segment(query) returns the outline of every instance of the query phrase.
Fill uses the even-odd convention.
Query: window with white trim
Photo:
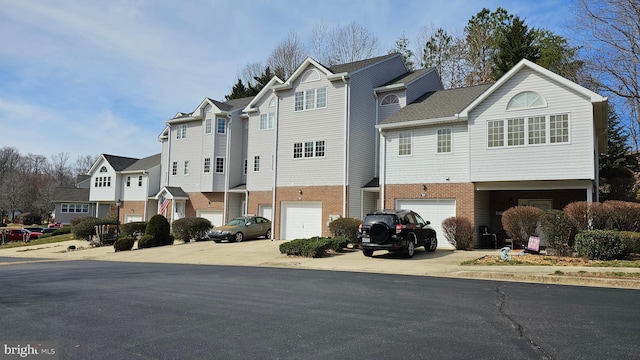
[[[183,174],[184,175],[189,175],[189,161],[187,160],[188,161],[184,161]]]
[[[326,86],[321,88],[311,89],[303,91],[296,92],[294,96],[294,107],[295,111],[312,110],[310,109],[325,108],[327,105],[327,90]]]
[[[394,95],[395,94],[391,94],[384,97],[381,102],[381,105],[399,104],[399,100],[398,96]]]
[[[317,70],[314,69],[310,69],[305,72],[301,77],[301,82],[304,83],[309,82],[316,81],[320,80],[320,75]]]
[[[204,122],[205,134],[212,134],[212,119],[210,118],[206,118]]]
[[[253,171],[255,172],[259,172],[260,170],[260,156],[258,155],[256,156],[254,156],[254,162]]]
[[[487,122],[487,146],[491,148],[507,146],[511,147],[516,146],[522,146],[567,143],[570,141],[569,136],[569,114],[559,114],[540,116],[534,116],[501,120],[492,120]]]
[[[224,173],[224,157],[216,157],[215,172],[215,173],[220,174]]]
[[[272,129],[274,128],[275,118],[275,113],[262,113],[260,116],[260,130],[265,130]]]
[[[143,177],[144,176],[140,175],[138,177],[138,186],[141,187],[142,185]]]
[[[271,98],[269,102],[268,107],[275,107],[276,103],[276,98],[274,97],[272,98]]]
[[[243,174],[246,175],[247,175],[248,165],[248,159],[244,159],[244,163]]]
[[[226,132],[226,119],[222,118],[217,118],[216,128],[217,130],[217,134],[225,134]]]
[[[131,176],[127,176],[126,179],[126,187],[130,187],[131,185]]]
[[[94,183],[94,187],[111,187],[111,176],[106,176],[102,177],[96,177]]]
[[[411,132],[400,132],[398,135],[398,155],[401,156],[406,156],[411,155],[412,151],[412,136]]]
[[[185,124],[181,124],[177,126],[176,131],[176,139],[186,139],[187,135],[187,125]]]
[[[174,161],[172,164],[172,175],[175,176],[177,175],[178,167],[178,162]]]
[[[66,203],[62,203],[61,206],[61,212],[64,213],[88,213],[89,211],[89,204],[80,204]]]
[[[445,129],[437,129],[437,153],[452,153],[452,131],[450,127]]]
[[[518,110],[536,108],[545,107],[547,106],[546,101],[541,95],[535,92],[531,91],[526,91],[518,94],[511,98],[507,106],[506,110]]]
[[[210,173],[211,169],[211,158],[204,158],[204,160],[203,169],[204,173]]]
[[[326,142],[323,140],[318,140],[316,141],[312,141],[298,142],[294,143],[293,152],[293,159],[307,158],[311,158],[324,157],[326,149]]]

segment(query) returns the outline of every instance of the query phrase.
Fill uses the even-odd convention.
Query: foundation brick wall
[[[214,211],[224,211],[224,193],[219,192],[211,193],[191,192],[193,193],[188,193],[190,199],[186,202],[185,211],[185,217],[195,217],[197,213],[197,210]]]
[[[145,209],[145,201],[123,201],[121,205],[120,212],[120,222],[123,223],[126,215],[137,215],[142,217],[143,221],[148,221],[149,219],[147,216],[146,218],[144,213]]]

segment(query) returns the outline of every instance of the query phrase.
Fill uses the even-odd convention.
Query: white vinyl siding
[[[556,180],[578,179],[595,180],[595,160],[593,114],[591,99],[567,88],[547,77],[527,68],[523,68],[469,113],[470,172],[470,180],[474,182]],[[487,136],[492,123],[510,118],[524,118],[531,122],[531,128],[527,123],[525,130],[533,129],[541,123],[537,118],[545,116],[545,143],[537,144],[543,136],[530,133],[525,139],[531,142],[525,146],[505,146],[491,147],[491,138]],[[532,89],[546,100],[546,107],[539,107],[506,111],[507,104],[515,95]],[[554,130],[549,126],[554,123]]]

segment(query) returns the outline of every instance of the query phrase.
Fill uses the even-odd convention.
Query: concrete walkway
[[[553,275],[557,270],[564,273],[595,272],[640,272],[639,268],[605,268],[562,266],[462,266],[462,262],[488,255],[499,255],[499,250],[482,250],[466,251],[438,250],[430,254],[419,248],[412,259],[404,259],[392,254],[381,251],[375,253],[373,258],[364,257],[359,250],[351,250],[347,252],[316,259],[299,257],[291,257],[279,253],[279,245],[282,241],[255,240],[238,243],[215,243],[210,241],[198,242],[138,250],[115,252],[113,247],[105,247],[91,248],[86,241],[73,240],[64,242],[4,249],[0,249],[0,265],[6,266],[22,262],[87,260],[166,263],[241,266],[273,267],[396,274],[510,281],[541,283],[640,289],[640,280],[612,279]],[[69,246],[75,246],[77,250],[69,250]]]

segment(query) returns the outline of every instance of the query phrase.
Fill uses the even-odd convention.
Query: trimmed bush
[[[329,227],[333,237],[339,237],[347,239],[348,243],[357,244],[358,229],[361,223],[361,220],[354,218],[342,218],[342,217],[330,222]]]
[[[576,250],[580,256],[593,260],[604,260],[623,259],[626,252],[626,248],[619,235],[619,232],[608,230],[589,230],[578,233],[576,236]]]
[[[96,235],[95,226],[102,224],[102,220],[94,217],[84,217],[83,220],[75,224],[72,228],[73,235],[77,239],[83,239],[90,240],[91,236]]]
[[[145,235],[152,235],[155,239],[155,246],[172,245],[175,238],[170,234],[170,225],[167,219],[163,215],[157,214],[152,216],[148,223],[145,231]]]
[[[316,258],[322,257],[330,249],[339,252],[345,248],[348,242],[346,238],[328,238],[312,237],[314,238],[302,239],[296,239],[280,244],[279,249],[282,254]]]
[[[188,242],[192,239],[198,240],[206,238],[208,232],[212,227],[211,222],[207,219],[199,217],[192,217],[186,218],[179,219],[173,222],[173,232],[174,236],[183,241]]]
[[[600,203],[589,203],[581,201],[568,204],[563,210],[574,226],[579,231],[598,229],[607,229],[607,221],[609,210]]]
[[[138,249],[150,248],[153,247],[158,246],[153,235],[143,235],[138,238]]]
[[[537,233],[537,226],[541,215],[543,211],[541,209],[529,206],[518,206],[507,209],[502,215],[502,224],[503,228],[514,242],[514,244],[527,244],[530,236]]]
[[[90,218],[94,218],[95,220],[95,217],[86,217],[82,216],[84,217],[76,217],[71,219],[70,221],[70,225],[73,227],[80,223],[81,222],[85,220]]]
[[[632,253],[636,254],[640,254],[640,232],[635,232],[623,231],[619,233],[619,235],[621,240],[625,246],[626,250],[626,254],[630,254]]]
[[[54,236],[68,234],[72,232],[72,227],[70,226],[65,226],[56,230],[51,233],[50,232],[51,236]]]
[[[547,254],[559,256],[572,256],[574,251],[571,236],[572,230],[573,228],[572,223],[565,213],[562,211],[554,209],[550,209],[543,212],[540,217],[540,226],[538,232],[543,242],[547,244]]]
[[[473,250],[473,243],[474,229],[470,220],[464,217],[449,217],[442,222],[442,227],[446,240],[458,250]]]
[[[141,222],[133,222],[122,224],[120,225],[122,233],[132,237],[136,234],[144,234],[146,230],[147,224],[147,222],[139,221]]]
[[[602,203],[606,217],[606,226],[604,229],[621,231],[640,232],[640,204],[631,202],[610,200]]]
[[[116,240],[113,245],[116,252],[119,251],[130,250],[132,249],[135,242],[135,240],[133,237],[125,236],[126,237],[121,237]]]

